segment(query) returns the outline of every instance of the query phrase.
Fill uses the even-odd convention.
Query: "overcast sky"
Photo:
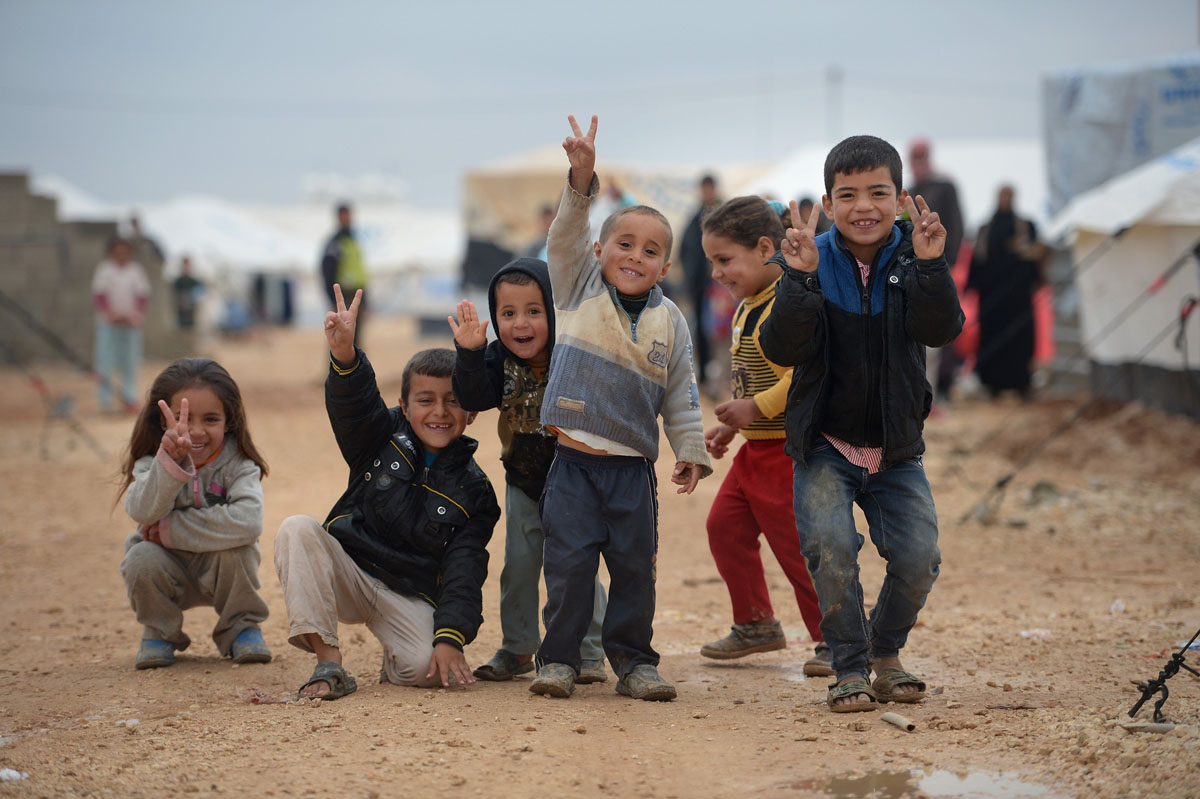
[[[303,199],[302,178],[311,173],[380,174],[404,181],[408,201],[431,207],[454,208],[467,168],[563,139],[567,114],[600,114],[600,159],[703,164],[779,159],[794,146],[857,133],[880,134],[902,147],[911,137],[1040,137],[1040,78],[1048,72],[1183,52],[1197,47],[1197,0],[1089,0],[981,2],[859,0],[855,2],[624,2],[341,2],[0,2],[0,169],[59,175],[107,201],[152,202],[184,193],[215,194],[239,201],[292,203]],[[832,67],[841,72],[840,112],[831,101],[826,81]]]

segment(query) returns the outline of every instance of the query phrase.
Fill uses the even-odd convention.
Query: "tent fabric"
[[[1200,225],[1200,136],[1190,142],[1076,197],[1054,218],[1049,229],[1051,237],[1057,238],[1077,229],[1109,235],[1135,224],[1170,226]]]
[[[1048,168],[1050,211],[1057,215],[1072,199],[1200,135],[1200,50],[1174,56],[1065,71],[1047,76],[1043,82],[1043,115]]]

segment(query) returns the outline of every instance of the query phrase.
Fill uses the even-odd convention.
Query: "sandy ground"
[[[669,458],[661,460],[661,545],[655,643],[680,697],[670,704],[634,702],[614,694],[612,682],[582,687],[567,701],[529,695],[527,679],[444,691],[378,686],[379,646],[362,627],[343,630],[347,667],[359,677],[359,693],[336,703],[282,703],[312,670],[312,657],[286,646],[287,617],[271,559],[274,531],[290,513],[323,516],[344,485],[345,473],[323,414],[324,353],[320,331],[303,329],[215,347],[215,352],[244,388],[253,435],[270,463],[261,579],[272,613],[263,630],[277,656],[271,664],[239,667],[219,658],[208,634],[216,616],[207,607],[188,611],[186,627],[195,642],[173,668],[137,673],[132,661],[140,635],[117,569],[130,522],[113,504],[117,458],[131,427],[127,417],[97,415],[86,379],[62,367],[42,372],[53,393],[74,395],[83,423],[107,453],[103,460],[60,422],[53,423],[41,458],[44,408],[21,371],[0,371],[0,602],[0,766],[29,776],[0,784],[0,796],[172,796],[182,793],[362,797],[457,795],[632,796],[1200,796],[1200,683],[1185,672],[1171,680],[1165,711],[1181,725],[1166,735],[1128,733],[1116,725],[1136,700],[1135,681],[1155,677],[1173,651],[1200,626],[1200,437],[1196,425],[1131,406],[1097,409],[1055,442],[1010,484],[993,525],[959,520],[1022,453],[1043,440],[1072,409],[1072,403],[957,403],[947,416],[929,422],[927,465],[940,515],[944,568],[906,651],[906,664],[938,691],[921,705],[898,708],[917,725],[911,734],[883,723],[879,713],[832,715],[824,706],[826,679],[804,680],[799,667],[812,648],[778,567],[767,567],[777,611],[792,639],[789,649],[723,664],[700,658],[697,647],[727,632],[730,603],[708,552],[703,520],[729,460],[688,499],[668,490]],[[403,362],[419,345],[408,322],[379,320],[368,332],[368,348],[394,399]],[[474,667],[499,644],[498,581],[503,525],[493,540],[491,577],[484,590],[485,625],[466,655]],[[482,441],[478,460],[496,480],[503,480],[492,413],[468,430]],[[869,545],[862,556],[865,594],[878,592],[882,564]],[[1005,431],[980,450],[975,446],[997,428]],[[143,386],[163,364],[150,363]]]

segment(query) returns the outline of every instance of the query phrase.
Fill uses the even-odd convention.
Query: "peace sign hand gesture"
[[[819,210],[814,206],[803,229],[795,227],[788,228],[780,247],[789,268],[805,272],[814,272],[818,269],[819,255],[815,241],[817,226],[820,216]],[[794,226],[801,217],[797,203],[794,199],[790,204],[790,217]]]
[[[922,196],[916,195],[915,202],[911,195],[905,194],[904,199],[905,207],[914,226],[912,237],[915,255],[918,259],[929,260],[937,258],[944,254],[947,234],[938,214],[931,209]]]
[[[571,167],[571,186],[578,194],[587,195],[594,172],[596,151],[594,142],[598,124],[598,117],[593,114],[588,132],[585,137],[574,116],[569,114],[568,119],[574,135],[566,138],[562,145],[567,154]]]
[[[335,296],[336,310],[327,313],[324,328],[331,354],[341,364],[349,364],[355,359],[355,348],[354,343],[358,311],[362,295],[362,289],[357,290],[351,305],[347,309],[340,285],[335,283],[333,288]]]
[[[448,316],[447,320],[452,330],[456,344],[463,349],[476,350],[483,348],[487,343],[486,331],[489,321],[484,319],[481,324],[475,304],[468,300],[463,300],[457,304],[457,324],[454,317]]]
[[[186,459],[190,457],[191,448],[192,444],[188,424],[188,400],[184,397],[181,401],[180,415],[177,421],[168,404],[163,400],[159,400],[158,405],[162,413],[165,428],[161,446],[172,459],[181,466],[185,465]]]

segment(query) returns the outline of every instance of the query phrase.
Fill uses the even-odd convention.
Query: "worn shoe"
[[[816,643],[814,656],[803,664],[803,675],[808,676],[834,676],[836,673],[832,666],[831,659],[831,651],[829,646],[823,642]]]
[[[575,671],[571,666],[564,663],[548,663],[539,668],[537,676],[530,685],[529,692],[559,698],[567,698],[572,694],[577,676]]]
[[[587,684],[601,682],[606,682],[608,678],[603,659],[584,659],[581,664],[581,670],[575,680],[575,684]]]
[[[756,653],[786,649],[786,638],[780,623],[776,621],[769,624],[748,623],[732,625],[730,634],[724,638],[701,646],[700,655],[714,659],[733,659]]]
[[[135,661],[135,668],[139,670],[170,666],[175,663],[175,647],[170,642],[153,639],[142,639]]]
[[[640,664],[619,680],[616,686],[616,690],[619,694],[647,701],[670,701],[676,698],[677,694],[674,685],[661,677],[654,666],[647,664]]]
[[[231,657],[233,662],[238,664],[257,663],[266,663],[271,661],[272,657],[271,651],[265,642],[259,629],[255,628],[246,628],[241,631],[232,643],[231,650]]]

